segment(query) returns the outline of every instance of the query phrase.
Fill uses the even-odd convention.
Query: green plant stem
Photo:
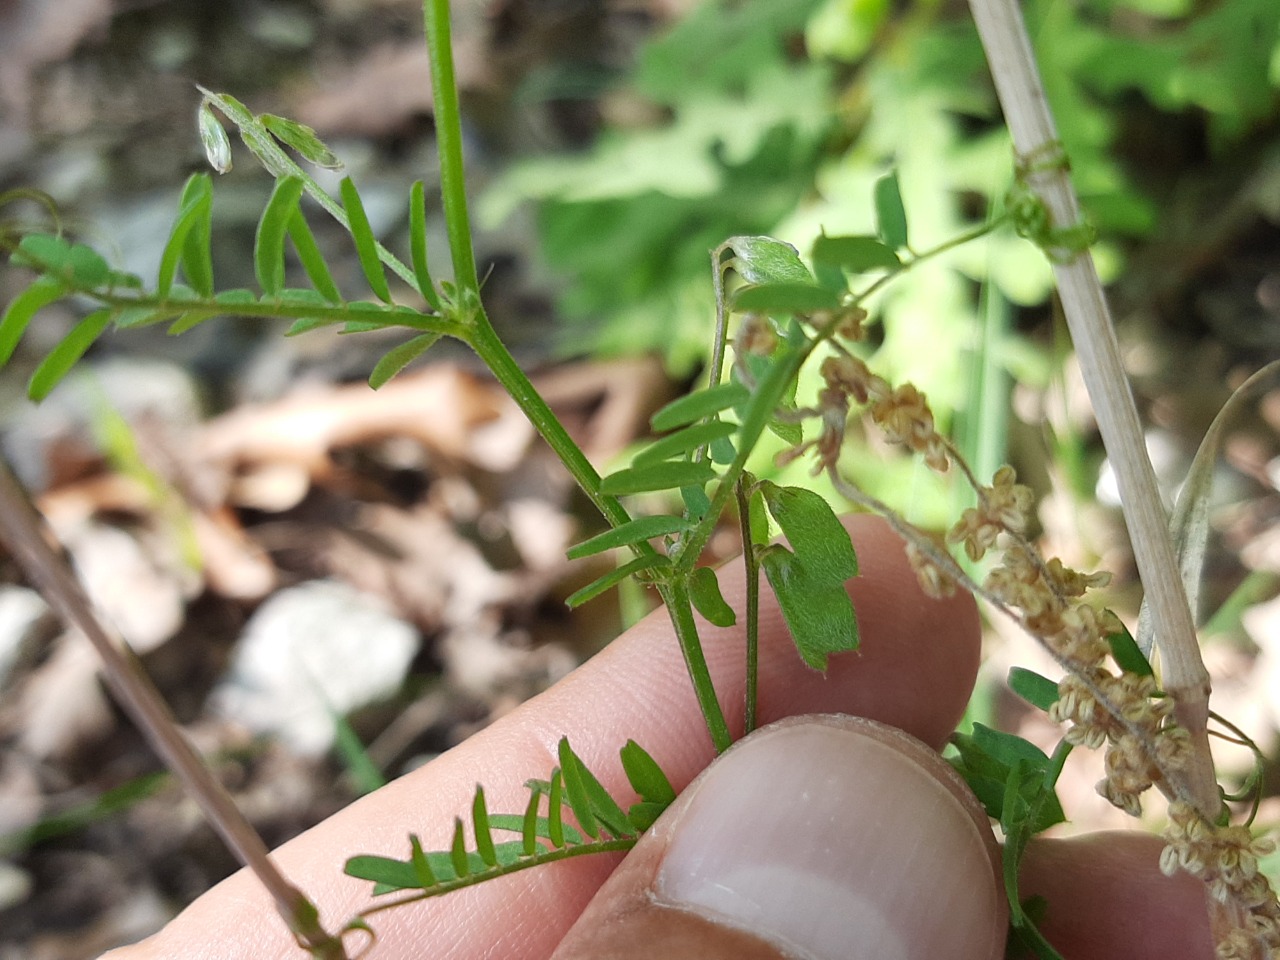
[[[435,129],[440,163],[441,188],[455,281],[460,290],[468,290],[478,294],[479,286],[471,237],[465,183],[459,100],[452,55],[449,0],[423,0],[423,14],[433,88]]]
[[[0,460],[0,537],[19,564],[69,628],[77,629],[87,637],[102,660],[106,680],[113,693],[168,766],[184,784],[224,842],[264,885],[293,934],[313,955],[324,960],[345,960],[346,954],[339,939],[328,934],[320,925],[317,910],[301,891],[286,880],[270,859],[265,843],[179,731],[171,712],[130,649],[104,625],[66,564],[48,545],[34,510],[7,465]]]
[[[756,554],[754,532],[752,528],[750,510],[750,495],[744,474],[735,484],[735,494],[738,508],[746,581],[745,611],[746,661],[744,727],[744,737],[756,728],[758,699],[759,623],[759,562]]]
[[[582,490],[612,526],[618,526],[633,519],[618,499],[599,492],[600,476],[497,336],[482,309],[477,314],[466,340],[559,458]],[[638,554],[645,555],[657,553],[644,541],[634,545]]]
[[[658,592],[666,605],[699,704],[717,753],[727,750],[733,739],[730,733],[716,694],[696,628],[686,576],[658,585]]]

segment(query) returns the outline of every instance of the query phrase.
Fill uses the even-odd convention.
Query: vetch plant
[[[445,336],[469,345],[516,401],[608,523],[610,529],[571,548],[571,558],[624,549],[631,557],[568,599],[576,607],[631,576],[657,591],[665,605],[713,745],[723,752],[734,739],[704,656],[694,611],[718,627],[737,621],[711,570],[700,564],[708,539],[726,514],[741,525],[746,582],[745,733],[756,725],[759,573],[770,583],[801,658],[816,671],[860,644],[856,615],[844,585],[859,569],[849,536],[822,496],[752,474],[751,455],[766,432],[785,441],[784,462],[807,458],[849,502],[883,515],[906,541],[913,565],[928,593],[969,589],[1020,624],[1064,669],[1060,682],[1020,669],[1010,677],[1012,688],[1068,728],[1052,757],[1019,738],[980,726],[955,740],[958,768],[1004,834],[1004,880],[1017,939],[1044,958],[1056,956],[1018,896],[1018,865],[1031,836],[1064,819],[1053,786],[1073,747],[1106,748],[1106,776],[1097,789],[1110,803],[1136,815],[1144,792],[1155,786],[1172,801],[1162,869],[1187,871],[1205,880],[1220,957],[1245,958],[1280,953],[1280,905],[1256,861],[1273,847],[1229,820],[1209,750],[1208,684],[1183,583],[1198,580],[1204,480],[1191,484],[1174,523],[1184,558],[1179,564],[1157,494],[1082,222],[1016,6],[1004,0],[972,0],[1014,140],[1016,185],[998,216],[942,244],[915,250],[896,175],[887,174],[873,188],[876,235],[818,237],[805,260],[788,243],[762,236],[730,237],[711,254],[717,326],[707,385],[654,414],[655,439],[619,471],[601,478],[512,359],[486,316],[471,240],[446,0],[426,0],[424,7],[453,280],[435,281],[427,253],[423,183],[409,189],[410,250],[407,263],[377,242],[350,178],[331,197],[294,158],[329,168],[339,161],[309,128],[280,117],[256,114],[231,96],[202,90],[198,131],[216,171],[231,166],[228,123],[277,181],[259,221],[253,253],[258,290],[217,290],[210,246],[214,185],[206,173],[188,180],[153,284],[115,269],[95,250],[56,234],[26,234],[12,258],[37,276],[0,317],[0,362],[7,361],[36,313],[52,303],[76,297],[93,308],[32,374],[29,394],[43,398],[105,331],[165,323],[176,334],[222,314],[290,321],[289,336],[330,325],[349,333],[401,327],[411,336],[379,361],[369,381],[376,389]],[[1115,462],[1150,611],[1136,637],[1087,598],[1109,575],[1077,571],[1041,553],[1026,533],[1032,495],[1007,465],[981,478],[939,428],[926,396],[911,383],[891,383],[864,360],[865,323],[876,293],[916,266],[1007,224],[1044,250],[1056,269],[1063,302],[1108,451]],[[335,934],[321,928],[315,906],[272,867],[264,848],[183,740],[128,650],[101,625],[5,479],[3,536],[61,613],[98,644],[116,692],[198,797],[226,840],[267,885],[300,945],[316,957],[348,957],[347,934],[372,931],[369,918],[385,910],[570,857],[629,849],[676,797],[669,779],[639,744],[621,746],[621,764],[639,800],[624,810],[563,738],[547,779],[531,780],[523,811],[491,812],[482,786],[454,825],[449,849],[429,851],[411,834],[404,859],[362,852],[347,860],[346,873],[372,882],[377,901]],[[976,498],[939,542],[849,481],[842,459],[851,418],[860,418],[939,475],[957,470]],[[302,209],[306,194],[349,232],[370,297],[347,300],[335,282]],[[680,512],[633,516],[622,498],[665,491]],[[286,287],[286,248],[291,246],[311,286]],[[816,364],[822,386],[815,397],[796,396],[801,370]],[[980,580],[950,550],[975,563],[994,551],[999,560]],[[410,289],[413,304],[397,302],[387,270]],[[1213,430],[1197,466],[1201,479],[1217,445]]]

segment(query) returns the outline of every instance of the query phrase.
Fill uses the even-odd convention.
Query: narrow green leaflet
[[[491,867],[497,865],[497,855],[495,850],[483,788],[478,784],[473,800],[472,814],[473,830],[476,838],[477,852],[485,865]]]
[[[558,768],[553,771],[548,791],[548,837],[555,848],[565,846],[565,834],[570,828],[563,823],[563,778],[562,771]]]
[[[676,798],[676,794],[667,777],[653,758],[633,740],[628,740],[620,752],[624,770],[633,788],[641,799],[630,806],[627,812],[628,821],[637,834],[646,831]]]
[[[627,546],[657,537],[684,532],[690,528],[690,522],[683,517],[657,515],[638,518],[611,529],[569,548],[567,555],[569,559],[577,559],[620,547]]]
[[[666,556],[656,555],[638,557],[604,575],[570,595],[565,601],[566,605],[572,609],[602,594],[631,575],[649,569],[670,566],[670,561]]]
[[[620,839],[634,836],[634,831],[627,816],[582,760],[572,751],[567,738],[561,738],[558,749],[560,762],[570,805],[584,833],[593,838],[599,837],[600,827],[616,838]]]
[[[656,431],[666,431],[687,425],[724,410],[742,404],[751,396],[746,387],[736,382],[727,382],[694,392],[671,402],[658,410],[651,418],[651,426]]]
[[[442,308],[429,271],[427,244],[425,200],[423,181],[419,180],[412,185],[410,196],[410,242],[412,267],[419,291],[433,309],[439,312]]]
[[[206,176],[189,178],[180,202],[180,209],[191,203],[198,207],[199,212],[183,242],[180,260],[182,271],[189,285],[203,297],[212,297],[214,293],[214,282],[211,247],[212,213],[212,181]]]
[[[379,360],[369,378],[369,384],[372,389],[378,389],[420,356],[440,339],[441,334],[427,333],[418,335],[391,350]]]
[[[411,858],[410,862],[413,870],[413,875],[418,884],[425,889],[434,886],[437,881],[427,856],[416,834],[410,834],[411,848]]]
[[[255,237],[254,252],[255,275],[260,286],[266,296],[277,296],[283,288],[285,277],[284,242],[292,217],[297,210],[304,187],[303,181],[296,177],[285,177],[278,180],[260,218]]]
[[[878,235],[887,247],[895,251],[908,246],[908,226],[896,170],[892,170],[876,181],[873,193]]]
[[[858,562],[849,534],[825,499],[815,492],[797,487],[781,487],[768,480],[760,482],[759,488],[770,513],[789,542],[792,550],[811,576],[839,586],[858,574]]]
[[[700,447],[719,439],[727,438],[737,431],[737,424],[725,421],[716,420],[708,422],[697,423],[656,440],[636,454],[632,461],[633,466],[643,466],[691,453]]]
[[[711,624],[718,627],[730,627],[736,622],[736,614],[723,598],[715,572],[710,567],[699,567],[692,572],[690,583],[690,596],[695,609]]]
[[[658,763],[635,740],[628,740],[620,752],[624,771],[632,787],[643,800],[654,803],[669,804],[676,799],[676,792]]]
[[[800,259],[796,248],[789,244],[766,236],[735,236],[725,242],[734,252],[733,266],[740,276],[749,283],[766,283],[813,280],[810,272]]]
[[[350,177],[344,177],[339,186],[344,209],[349,219],[351,233],[362,270],[369,285],[376,297],[387,303],[392,302],[384,271],[377,252],[377,241],[373,234],[361,199]]]
[[[461,818],[455,818],[455,828],[449,853],[451,866],[455,875],[459,878],[467,877],[471,871],[466,848],[464,824]]]
[[[900,268],[901,262],[894,250],[879,239],[868,236],[848,236],[832,237],[824,235],[815,240],[812,253],[815,261],[833,265],[855,273],[887,269],[891,270]]]
[[[314,287],[326,301],[336,304],[342,301],[341,294],[333,278],[302,211],[300,206],[294,209],[287,226],[289,236],[307,275]]]
[[[156,293],[162,299],[167,298],[175,280],[178,267],[182,261],[188,234],[192,229],[204,223],[207,216],[206,206],[211,195],[211,182],[208,193],[194,186],[192,181],[202,180],[209,181],[208,173],[193,174],[182,192],[186,201],[181,206],[162,254],[157,276]]]
[[[542,794],[539,789],[531,789],[530,796],[526,809],[521,821],[522,853],[526,856],[534,856],[538,849],[538,811]]]
[[[705,461],[692,462],[681,461],[662,463],[625,469],[606,476],[601,480],[600,492],[606,495],[617,496],[664,490],[671,490],[688,485],[700,485],[714,479],[716,475],[710,464]]]
[[[1059,699],[1058,684],[1046,677],[1026,668],[1013,667],[1009,670],[1007,681],[1011,690],[1024,700],[1042,710],[1047,711]]]
[[[0,317],[0,366],[8,362],[33,316],[41,309],[68,294],[67,288],[59,281],[49,277],[40,277],[14,298]]]
[[[1106,637],[1113,658],[1118,666],[1124,671],[1142,676],[1154,676],[1154,672],[1148,660],[1129,631],[1121,624],[1121,630],[1110,634]]]
[[[34,401],[43,400],[56,385],[70,370],[111,323],[112,311],[109,307],[90,314],[80,321],[64,339],[49,353],[32,374],[28,386],[28,395]]]
[[[757,311],[767,313],[810,313],[822,310],[833,310],[839,306],[840,300],[838,294],[827,287],[810,282],[788,281],[749,285],[737,290],[731,300],[731,308],[735,311]]]
[[[561,738],[558,747],[560,769],[563,780],[565,795],[577,821],[579,829],[589,838],[597,839],[601,832],[592,805],[589,800],[582,772],[583,766],[569,747],[567,738]]]
[[[344,165],[320,139],[313,128],[293,120],[268,113],[258,115],[258,119],[269,132],[283,144],[293,149],[308,162],[314,165],[333,170],[339,169]]]
[[[851,601],[842,584],[838,585],[823,577],[815,577],[792,552],[776,544],[762,552],[760,562],[776,596],[798,652],[807,664],[817,670],[826,671],[829,654],[857,649],[858,644],[856,620]]]

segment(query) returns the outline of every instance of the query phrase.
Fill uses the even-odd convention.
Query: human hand
[[[878,520],[860,516],[847,521],[864,570],[850,585],[864,641],[859,653],[835,657],[826,675],[809,670],[796,655],[769,592],[761,601],[760,719],[766,723],[805,714],[846,714],[796,720],[760,731],[717,760],[664,614],[650,616],[561,683],[448,753],[349,807],[280,849],[275,856],[286,875],[316,901],[330,930],[367,905],[368,884],[341,875],[341,864],[354,853],[403,856],[410,830],[436,849],[447,848],[454,816],[468,808],[476,782],[483,782],[491,810],[519,809],[525,800],[524,779],[548,775],[562,734],[614,795],[628,795],[616,752],[629,737],[647,748],[680,791],[705,771],[626,858],[597,854],[530,870],[375,917],[379,939],[370,960],[518,958],[703,958],[707,960],[903,958],[997,958],[1003,956],[1005,911],[996,852],[985,815],[936,755],[964,710],[978,665],[978,618],[969,597],[935,601],[923,597],[896,537]],[[1050,904],[1041,929],[1068,960],[1213,957],[1201,883],[1185,875],[1167,879],[1158,871],[1159,840],[1140,834],[1098,834],[1077,840],[1038,840],[1026,854],[1022,896],[1043,895]],[[109,955],[109,960],[295,960],[302,955],[255,879],[241,871],[203,896],[154,938]],[[741,628],[703,628],[706,654],[731,726],[741,730],[743,684]],[[741,577],[726,570],[721,587],[731,604],[743,596]]]

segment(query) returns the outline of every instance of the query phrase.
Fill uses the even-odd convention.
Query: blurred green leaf
[[[814,240],[813,253],[814,260],[837,266],[854,273],[885,269],[894,270],[902,266],[898,256],[890,246],[875,237],[865,236],[829,236],[823,235]]]
[[[1009,671],[1007,681],[1011,690],[1026,701],[1042,710],[1047,711],[1057,700],[1059,696],[1057,683],[1029,669],[1013,666]]]
[[[360,265],[371,290],[382,302],[391,303],[391,298],[384,270],[378,256],[376,239],[373,234],[361,199],[350,177],[344,177],[340,184],[340,190],[343,206],[347,214]]]
[[[285,279],[284,240],[304,189],[304,182],[299,177],[286,177],[278,179],[260,218],[255,237],[254,252],[255,275],[260,286],[266,296],[277,296],[283,287]]]
[[[0,367],[8,362],[33,316],[41,309],[67,295],[68,291],[62,282],[46,276],[37,279],[23,291],[12,299],[0,319]]]
[[[54,348],[38,366],[31,376],[28,387],[28,396],[34,401],[42,401],[109,326],[114,312],[109,307],[93,312],[80,321],[62,341]]]
[[[313,128],[293,120],[267,113],[259,115],[258,119],[280,142],[296,151],[308,162],[314,165],[331,170],[341,169],[343,164],[320,139]]]
[[[715,386],[696,391],[666,404],[651,417],[650,423],[655,431],[671,430],[697,421],[726,409],[740,405],[749,398],[750,393],[746,387],[736,382],[725,382]]]
[[[877,179],[874,189],[874,200],[878,236],[892,252],[908,246],[908,226],[896,169]]]
[[[418,335],[394,348],[382,357],[375,366],[369,377],[369,384],[372,389],[377,390],[412,362],[424,353],[440,339],[440,334],[428,333]]]
[[[839,297],[830,289],[813,283],[780,282],[745,286],[736,291],[731,299],[732,309],[736,311],[757,311],[767,313],[811,313],[816,311],[834,309],[839,306]]]
[[[665,462],[620,470],[601,479],[600,493],[611,496],[619,496],[653,491],[672,490],[689,485],[703,484],[715,479],[716,475],[710,464],[705,461],[691,462]]]
[[[791,283],[806,284],[812,282],[812,275],[801,260],[795,247],[788,243],[766,236],[736,236],[725,242],[734,252],[733,266],[737,273],[749,284],[782,284]]]

